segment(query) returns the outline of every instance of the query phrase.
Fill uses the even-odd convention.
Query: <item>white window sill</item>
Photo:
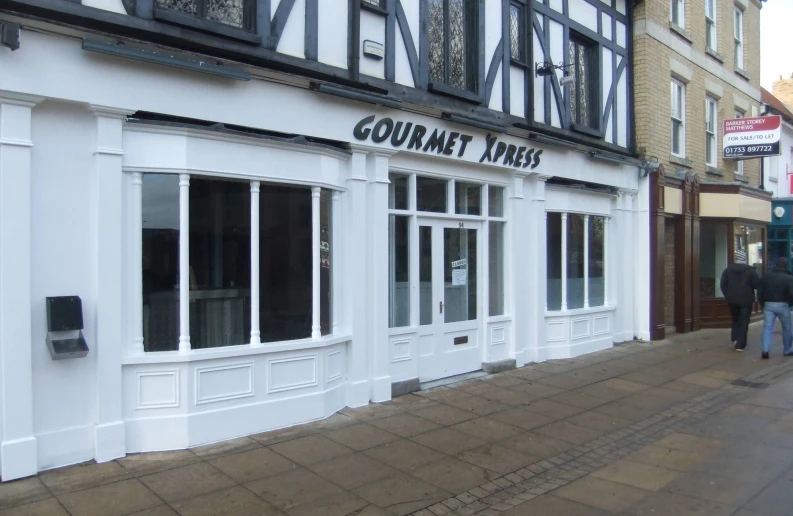
[[[287,351],[295,351],[322,348],[349,341],[352,338],[348,335],[329,335],[316,340],[306,339],[268,343],[252,346],[250,344],[193,350],[184,353],[177,351],[150,352],[125,356],[122,362],[123,365],[160,363],[181,363],[256,355],[269,354]]]
[[[551,311],[545,311],[545,317],[565,317],[586,314],[606,312],[614,311],[617,307],[614,305],[605,305],[603,306],[591,307],[578,309]]]

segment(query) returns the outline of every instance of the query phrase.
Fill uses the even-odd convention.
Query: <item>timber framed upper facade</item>
[[[626,154],[633,150],[630,1],[618,0],[228,0],[5,0],[0,7],[7,14],[47,21],[97,33],[111,41],[146,48],[156,45],[218,59],[228,65],[269,69],[298,77],[292,84],[307,86],[300,78],[332,84],[411,105],[414,109],[466,116],[505,128],[510,127],[559,137],[594,148]],[[548,61],[561,66],[543,78],[535,74],[535,65]],[[368,44],[382,45],[382,58],[363,51]],[[576,78],[573,85],[559,84],[565,70]]]

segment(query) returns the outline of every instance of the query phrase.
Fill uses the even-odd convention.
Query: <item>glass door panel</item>
[[[446,227],[444,231],[443,247],[444,251],[444,305],[443,310],[445,323],[451,323],[476,319],[477,313],[477,233],[476,229],[451,228]]]
[[[433,321],[433,287],[432,282],[433,276],[432,271],[433,267],[432,258],[432,226],[419,226],[419,303],[420,325],[431,325]]]

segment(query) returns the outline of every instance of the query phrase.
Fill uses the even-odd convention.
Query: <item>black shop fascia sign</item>
[[[354,128],[353,135],[358,141],[371,141],[378,144],[389,141],[392,147],[449,156],[464,157],[468,144],[473,141],[474,136],[458,132],[435,129],[431,132],[423,125],[400,121],[385,117],[376,121],[375,115],[370,115],[359,121]],[[489,134],[485,137],[485,149],[478,162],[495,163],[519,169],[524,168],[535,169],[540,163],[540,157],[543,151],[524,146],[518,146],[499,141],[497,136]]]

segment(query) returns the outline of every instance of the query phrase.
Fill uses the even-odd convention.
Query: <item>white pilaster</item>
[[[32,362],[31,317],[31,151],[33,144],[31,140],[32,109],[42,98],[25,95],[0,93],[0,257],[0,354],[2,414],[2,434],[0,444],[0,476],[6,481],[36,474],[38,468],[36,439],[33,435]]]
[[[545,208],[545,202],[546,182],[551,176],[534,175],[530,177],[531,193],[531,202],[529,215],[526,219],[528,223],[527,232],[519,237],[534,244],[534,251],[525,255],[528,261],[528,284],[534,287],[528,294],[527,301],[528,305],[526,331],[527,338],[525,345],[526,350],[524,363],[546,361],[545,342],[545,314],[547,307],[547,216]],[[520,261],[516,259],[516,267],[522,267]],[[515,317],[519,318],[521,314],[515,313]]]
[[[368,302],[365,282],[358,279],[366,272],[368,246],[367,237],[367,190],[366,151],[353,149],[349,164],[349,171],[344,207],[344,230],[348,237],[344,239],[344,254],[346,258],[343,263],[344,271],[344,310],[347,316],[344,321],[351,338],[348,349],[347,366],[347,392],[346,401],[348,406],[355,407],[366,405],[370,399],[368,372],[369,343],[367,339],[368,325]]]
[[[93,350],[96,356],[97,392],[97,420],[95,430],[95,460],[100,463],[125,456],[125,428],[122,412],[122,396],[121,365],[124,339],[123,330],[123,239],[123,186],[122,163],[123,150],[122,137],[124,117],[135,111],[92,105],[90,109],[95,120],[94,179],[96,185],[95,218],[93,241],[96,255],[96,304],[101,308],[96,315],[96,342]]]
[[[342,263],[341,258],[343,254],[342,247],[342,227],[343,223],[341,201],[341,192],[337,190],[332,191],[331,232],[331,249],[330,260],[332,299],[331,313],[332,325],[332,332],[335,336],[341,333],[342,307],[342,290],[341,285],[342,283],[341,268],[336,265]]]
[[[584,283],[584,308],[589,308],[589,215],[584,215],[584,269],[583,273]]]
[[[259,223],[260,217],[260,181],[251,181],[250,185],[251,201],[251,284],[251,325],[250,342],[251,346],[257,346],[261,344],[260,331],[260,267],[259,263],[260,229]]]
[[[650,314],[651,280],[650,252],[636,252],[634,258],[636,279],[634,283],[635,315],[635,334],[638,338],[646,341],[650,341]],[[650,195],[649,180],[645,178],[639,181],[639,188],[634,196],[633,218],[636,228],[637,244],[636,249],[647,250],[651,249],[649,232],[650,224]],[[695,284],[693,288],[699,288]]]
[[[603,229],[604,233],[603,240],[603,258],[604,264],[603,273],[604,295],[604,306],[610,306],[609,293],[610,290],[609,285],[609,281],[611,276],[609,273],[609,269],[611,266],[610,262],[609,243],[609,236],[612,217],[606,217],[604,221],[604,225]]]
[[[620,296],[618,309],[622,315],[622,341],[632,340],[637,334],[635,324],[637,312],[634,295],[638,280],[635,259],[637,249],[649,249],[649,238],[647,229],[640,232],[635,222],[634,209],[635,190],[620,190],[621,213],[620,236],[619,240],[621,245],[619,266],[623,280],[619,282]],[[643,246],[643,242],[647,242],[647,247]]]
[[[321,270],[320,265],[320,205],[321,187],[312,187],[311,191],[312,201],[312,328],[311,339],[317,339],[321,338],[320,287],[321,280],[320,276]]]
[[[142,192],[143,176],[141,172],[132,173],[129,199],[130,207],[129,213],[130,219],[128,226],[130,230],[128,237],[128,290],[131,294],[130,299],[131,305],[128,309],[129,318],[128,323],[131,340],[130,354],[144,354],[143,312],[142,245]]]
[[[367,171],[369,196],[367,226],[369,233],[368,262],[367,277],[369,282],[368,303],[370,310],[368,320],[369,331],[367,340],[371,351],[371,400],[377,402],[391,400],[391,384],[388,330],[388,303],[383,301],[388,300],[388,286],[389,240],[388,223],[389,157],[394,153],[376,150],[369,153],[367,157]]]
[[[189,316],[190,285],[189,254],[189,192],[190,178],[189,174],[180,174],[179,178],[180,204],[180,218],[179,225],[180,229],[179,242],[179,283],[180,325],[179,352],[187,352],[191,351]]]
[[[512,333],[509,344],[509,357],[515,359],[518,366],[523,366],[526,362],[526,343],[522,337],[528,334],[530,325],[529,315],[532,308],[531,295],[526,287],[532,283],[529,271],[538,253],[528,251],[528,245],[533,241],[531,235],[531,217],[527,215],[527,203],[524,192],[526,175],[514,171],[510,176],[510,184],[506,191],[508,198],[505,208],[508,219],[507,225],[509,232],[505,253],[509,258],[509,272],[505,281],[509,286],[510,312],[512,316]],[[484,277],[485,285],[489,284],[489,279]],[[490,244],[486,239],[484,245]]]
[[[561,295],[561,310],[565,312],[568,308],[567,303],[567,253],[568,255],[567,244],[568,214],[565,212],[561,214],[561,286],[562,290]]]

